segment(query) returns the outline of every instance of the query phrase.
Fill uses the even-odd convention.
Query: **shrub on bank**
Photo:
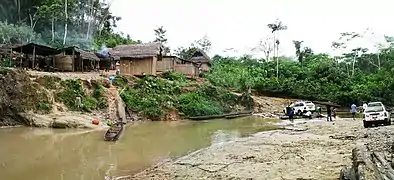
[[[188,91],[182,90],[185,88],[192,85],[184,78],[174,73],[166,73],[163,79],[150,76],[146,76],[136,81],[133,87],[128,86],[121,94],[121,96],[128,108],[134,111],[141,112],[146,117],[153,120],[161,120],[170,110],[177,109],[183,114],[188,116],[192,116],[215,115],[233,111],[237,106],[242,105],[238,96],[224,89],[207,84],[200,86],[195,89]]]
[[[108,107],[108,101],[105,95],[105,91],[100,83],[96,82],[93,85],[93,91],[92,95],[85,92],[82,86],[82,81],[79,79],[73,80],[75,79],[66,80],[61,82],[60,84],[62,88],[55,96],[56,101],[61,102],[66,105],[68,109],[73,110],[80,110],[89,112],[93,110],[97,110],[102,109]],[[82,107],[78,107],[78,105],[76,101],[77,97],[81,98]]]

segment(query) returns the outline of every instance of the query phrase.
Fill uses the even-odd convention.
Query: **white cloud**
[[[394,1],[388,0],[361,1],[351,0],[342,1],[338,0],[321,0],[317,1],[311,0],[278,0],[274,1],[260,0],[245,0],[241,1],[209,0],[189,1],[169,0],[165,1],[153,0],[136,1],[126,0],[114,0],[111,9],[114,14],[123,18],[118,24],[118,30],[131,35],[132,38],[139,39],[143,41],[150,41],[154,39],[153,29],[162,25],[167,31],[167,37],[170,45],[173,49],[177,47],[186,45],[207,35],[212,42],[211,55],[222,54],[224,49],[233,48],[238,51],[229,54],[240,55],[250,52],[251,47],[257,45],[260,39],[270,34],[267,24],[273,22],[278,18],[288,26],[288,30],[281,32],[280,36],[281,44],[281,54],[294,55],[292,40],[303,40],[305,45],[310,47],[316,52],[331,52],[331,42],[339,38],[339,33],[350,31],[360,32],[370,27],[376,32],[383,34],[394,32],[394,26],[391,22],[391,7],[394,7]]]

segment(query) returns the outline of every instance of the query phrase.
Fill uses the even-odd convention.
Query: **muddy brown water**
[[[104,131],[92,131],[88,132],[77,130],[29,128],[25,127],[0,129],[0,169],[1,179],[8,180],[91,180],[103,180],[107,172],[114,176],[130,175],[146,168],[164,159],[178,157],[211,144],[231,140],[236,137],[242,136],[261,131],[275,129],[271,122],[276,120],[265,119],[255,116],[229,120],[195,121],[153,122],[136,123],[127,126],[123,134],[118,142],[104,142],[103,137]]]

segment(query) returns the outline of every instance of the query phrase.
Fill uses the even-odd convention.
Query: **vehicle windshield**
[[[382,104],[380,103],[370,103],[366,106],[371,107],[375,107],[380,106],[381,108]]]
[[[382,106],[368,106],[365,111],[366,113],[375,112],[380,112],[384,110]]]

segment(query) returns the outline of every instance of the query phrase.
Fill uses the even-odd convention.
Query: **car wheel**
[[[363,124],[364,128],[368,128],[369,127],[369,123],[365,121],[363,121]]]
[[[302,114],[302,111],[300,110],[298,110],[297,114],[300,115]]]
[[[391,119],[387,119],[386,122],[385,126],[386,125],[388,125],[386,126],[391,125]]]

